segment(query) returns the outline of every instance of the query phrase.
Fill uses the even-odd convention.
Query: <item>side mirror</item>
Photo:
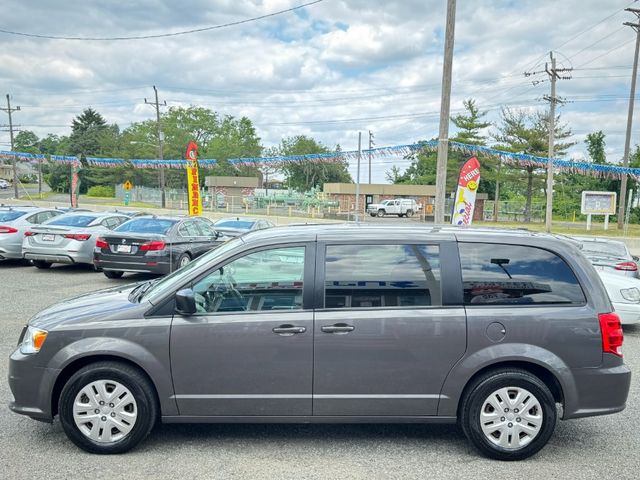
[[[214,240],[217,240],[221,235],[221,233],[216,230],[214,236]]]
[[[177,313],[181,315],[188,316],[192,315],[197,312],[196,305],[194,293],[192,289],[188,288],[176,292],[175,297],[176,306],[175,309]]]
[[[638,262],[639,260],[640,262],[640,257],[635,255],[632,256],[632,257],[634,261]]]

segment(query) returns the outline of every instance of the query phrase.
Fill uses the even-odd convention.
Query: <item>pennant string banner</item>
[[[230,164],[237,168],[244,166],[265,167],[263,166],[281,167],[291,163],[313,162],[324,163],[357,160],[358,151],[330,152],[304,155],[237,158],[227,160]],[[506,163],[514,166],[546,169],[548,165],[548,158],[521,153],[508,152],[489,147],[448,141],[450,149],[468,154],[497,158]],[[619,179],[626,175],[640,181],[640,168],[634,168],[611,165],[603,165],[580,161],[553,159],[553,169],[563,172]],[[132,159],[85,157],[86,162],[91,166],[108,167],[130,166],[141,169],[154,168],[186,168],[188,164],[184,159]],[[422,151],[436,151],[438,143],[435,139],[419,143],[375,148],[361,151],[362,157],[370,155],[375,158],[402,157]],[[33,162],[48,158],[44,155],[9,151],[0,151],[0,159],[17,159]],[[80,163],[80,159],[75,156],[49,155],[50,162],[74,165]],[[201,168],[211,168],[219,163],[214,159],[202,159],[197,161]]]

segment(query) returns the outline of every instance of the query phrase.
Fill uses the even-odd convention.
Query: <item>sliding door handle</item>
[[[321,331],[325,333],[345,334],[355,330],[354,326],[343,323],[338,323],[333,325],[323,326],[321,327]]]

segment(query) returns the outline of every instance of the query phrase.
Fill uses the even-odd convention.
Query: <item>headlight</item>
[[[49,332],[42,330],[38,329],[28,325],[27,331],[26,331],[22,342],[20,345],[20,352],[24,354],[33,354],[39,352],[43,345]]]
[[[636,303],[640,303],[640,291],[637,287],[634,287],[626,289],[621,289],[620,292],[623,298],[628,301]]]

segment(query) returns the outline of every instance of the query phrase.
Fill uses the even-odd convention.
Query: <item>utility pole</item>
[[[358,139],[358,144],[357,167],[356,185],[355,194],[355,221],[359,223],[359,217],[360,217],[359,213],[360,203],[359,199],[360,195],[360,174],[361,156],[361,152],[362,154],[361,148],[362,132],[359,132]]]
[[[13,152],[15,147],[14,146],[13,123],[12,122],[12,112],[16,111],[20,111],[20,105],[12,108],[10,102],[10,95],[6,93],[7,107],[5,108],[0,106],[0,110],[4,111],[8,113],[9,125],[10,141],[11,151]],[[17,158],[14,154],[12,164],[13,170],[13,174],[14,196],[17,200],[18,196],[18,186],[17,163]]]
[[[447,0],[447,7],[445,43],[442,81],[441,104],[437,158],[435,213],[434,223],[439,224],[444,223],[444,212],[446,191],[448,149],[448,142],[452,72],[455,26],[456,0]]]
[[[146,104],[154,105],[156,110],[157,126],[158,152],[159,160],[163,160],[163,147],[164,135],[161,129],[160,116],[160,105],[167,106],[166,101],[160,103],[158,99],[158,91],[155,85],[153,87],[155,95],[155,101],[151,102],[145,98],[144,100]],[[165,174],[164,167],[160,163],[159,174],[159,181],[161,193],[161,207],[166,208],[165,179]]]
[[[636,42],[630,93],[625,141],[623,163],[624,168],[629,166],[630,150],[631,132],[633,120],[635,94],[637,74],[638,59],[640,46],[640,9],[632,8],[627,8],[624,10],[634,13],[639,23],[624,22],[624,25],[632,27],[636,32]],[[624,220],[626,192],[627,188],[627,175],[623,175],[621,183],[619,205],[617,220],[618,229],[623,228]]]
[[[570,79],[570,76],[560,76],[559,73],[564,72],[570,72],[573,68],[556,68],[556,59],[550,51],[551,68],[547,62],[545,65],[545,71],[550,76],[551,84],[551,95],[543,98],[550,102],[549,125],[548,160],[547,167],[546,206],[545,219],[545,228],[547,232],[551,232],[552,220],[553,196],[553,167],[555,132],[555,108],[557,103],[564,102],[556,96],[556,81],[559,79]]]
[[[369,130],[369,135],[368,156],[368,183],[371,184],[372,182],[372,174],[371,170],[372,166],[372,154],[371,150],[372,150],[374,144],[373,140],[374,136],[372,131]]]

